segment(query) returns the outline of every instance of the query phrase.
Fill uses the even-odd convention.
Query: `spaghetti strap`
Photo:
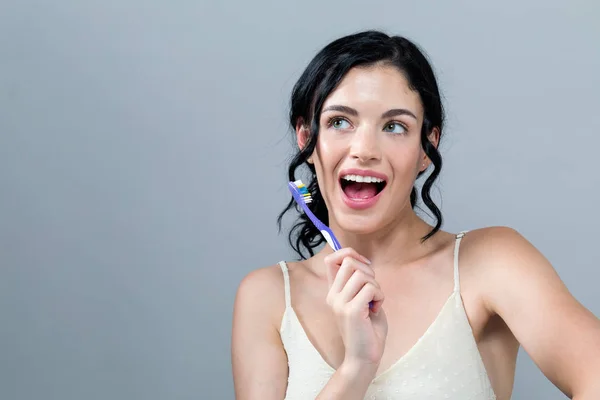
[[[282,270],[284,281],[285,299],[286,309],[291,307],[290,283],[289,278],[289,274],[286,262],[284,261],[280,261],[279,264]]]
[[[459,255],[459,251],[460,243],[462,239],[468,231],[462,231],[456,235],[454,254],[454,291],[459,293],[460,289],[459,264],[458,261]]]

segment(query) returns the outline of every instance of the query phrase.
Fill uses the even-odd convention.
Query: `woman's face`
[[[410,204],[410,193],[418,173],[425,169],[428,161],[422,148],[420,137],[423,118],[423,109],[419,94],[408,87],[408,81],[397,68],[390,66],[375,66],[366,68],[355,68],[348,72],[340,84],[325,101],[320,118],[320,129],[316,147],[311,159],[315,167],[319,187],[329,211],[330,225],[337,224],[341,229],[358,234],[367,234],[377,231],[413,209]],[[299,146],[304,146],[306,129],[298,127]]]

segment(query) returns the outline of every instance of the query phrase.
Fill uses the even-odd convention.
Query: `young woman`
[[[303,259],[252,271],[240,284],[235,303],[232,342],[232,362],[237,399],[509,399],[512,392],[518,346],[522,345],[547,377],[567,395],[579,400],[600,399],[600,321],[572,297],[547,260],[524,237],[508,227],[491,227],[453,234],[441,231],[442,215],[430,197],[430,190],[443,164],[437,148],[443,135],[443,110],[434,72],[422,52],[406,38],[370,31],[343,37],[324,47],[312,60],[292,90],[290,122],[296,134],[299,149],[288,170],[292,181],[298,168],[307,166],[311,174],[308,186],[314,200],[310,209],[331,228],[344,248],[334,253],[328,246],[313,252],[324,240],[304,214],[290,234],[290,242]],[[414,213],[418,195],[414,182],[425,173],[427,177],[419,194],[423,202],[437,219],[432,227]],[[291,202],[284,212],[294,208]]]

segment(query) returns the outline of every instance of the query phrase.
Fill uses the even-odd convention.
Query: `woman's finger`
[[[348,247],[335,252],[325,257],[324,261],[326,265],[326,271],[329,285],[331,286],[337,274],[340,267],[342,266],[344,259],[349,258],[353,258],[365,264],[369,265],[370,261],[356,252],[354,249]]]
[[[384,295],[382,290],[372,283],[368,282],[361,289],[352,300],[348,302],[348,306],[352,308],[359,308],[368,307],[369,303],[373,301],[373,305],[370,311],[377,314],[384,300]]]
[[[343,261],[341,266],[337,272],[330,286],[330,291],[333,293],[340,293],[343,289],[348,281],[355,271],[360,271],[364,274],[373,278],[375,277],[374,271],[368,266],[357,260],[353,258],[347,257]]]
[[[367,284],[371,284],[379,289],[380,287],[373,277],[364,273],[364,272],[359,270],[355,270],[351,277],[348,280],[343,288],[340,292],[338,296],[338,301],[344,303],[348,303],[353,300],[363,287]]]

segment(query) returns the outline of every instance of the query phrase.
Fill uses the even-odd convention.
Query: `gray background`
[[[249,271],[292,256],[284,236],[278,236],[274,218],[288,198],[284,166],[292,148],[286,118],[289,90],[316,50],[338,36],[367,28],[379,28],[415,39],[430,55],[439,76],[449,115],[443,149],[446,165],[439,185],[447,230],[456,231],[490,225],[509,225],[519,230],[549,258],[575,296],[596,315],[600,315],[597,215],[600,179],[596,171],[600,126],[599,5],[595,1],[415,2],[316,1],[228,2],[124,0],[0,1],[0,399],[233,399],[229,352],[232,304],[238,283]],[[513,399],[564,398],[521,352]]]

